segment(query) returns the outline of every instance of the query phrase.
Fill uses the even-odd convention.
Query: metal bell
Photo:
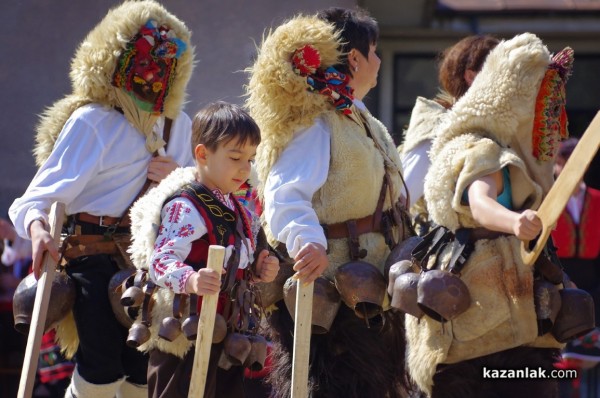
[[[385,269],[384,275],[387,276],[389,275],[389,271],[391,266],[396,263],[403,260],[410,260],[412,251],[417,245],[423,241],[423,238],[418,236],[412,236],[397,244],[392,250],[388,256],[385,262],[384,271]]]
[[[160,337],[170,342],[174,341],[182,332],[182,327],[181,323],[178,318],[172,317],[165,317],[161,322],[158,334]]]
[[[247,336],[251,344],[251,349],[249,355],[244,363],[244,367],[248,368],[252,371],[259,371],[263,369],[267,354],[267,341],[263,336],[259,335],[255,335],[251,336]]]
[[[457,275],[441,270],[431,270],[421,273],[417,288],[417,302],[422,311],[433,319],[442,322],[448,321],[453,319],[467,310],[471,303],[471,298],[467,287],[464,283]]]
[[[51,286],[50,301],[48,308],[44,327],[44,331],[50,330],[67,315],[72,308],[75,301],[76,292],[73,281],[64,273],[61,272],[56,274]],[[14,326],[17,331],[26,335],[28,334],[31,322],[38,282],[32,272],[21,280],[16,289],[13,298],[13,308]]]
[[[121,302],[121,298],[123,293],[123,286],[131,285],[133,282],[133,277],[136,271],[134,268],[126,268],[115,273],[109,282],[108,288],[109,300],[114,313],[119,323],[129,329],[132,325],[138,310],[124,306]]]
[[[129,330],[128,336],[126,342],[129,347],[136,348],[145,343],[150,339],[150,331],[147,325],[143,323],[134,323],[132,327]]]
[[[388,283],[387,292],[392,297],[394,288],[395,281],[397,277],[408,272],[414,272],[412,262],[409,260],[400,260],[400,261],[391,265],[389,269],[388,278]]]
[[[231,333],[227,335],[224,341],[224,351],[226,355],[229,362],[235,366],[239,366],[243,365],[247,358],[251,350],[251,345],[250,341],[247,336],[239,333]]]
[[[425,314],[418,304],[418,286],[420,275],[412,272],[408,272],[401,275],[396,278],[393,288],[393,292],[391,300],[391,306],[415,317],[420,318]]]
[[[575,288],[565,288],[560,290],[561,306],[555,321],[551,332],[557,341],[563,343],[583,335],[591,331],[595,326],[595,315],[594,304],[592,296],[584,290]]]
[[[534,281],[534,301],[538,327],[538,334],[541,336],[551,331],[557,316],[561,307],[561,296],[558,287],[550,282],[542,279]]]
[[[386,282],[383,276],[375,266],[369,263],[362,261],[352,261],[339,266],[336,270],[334,275],[335,285],[339,292],[343,302],[349,307],[353,309],[358,318],[369,319],[378,315],[382,312],[384,299],[387,292]]]
[[[318,277],[314,282],[313,302],[312,313],[312,333],[317,334],[324,334],[328,332],[336,316],[341,304],[341,298],[334,284],[330,281],[322,277]],[[288,310],[293,317],[295,313],[297,284],[297,280],[290,277],[286,282],[283,289],[284,295],[284,301]]]

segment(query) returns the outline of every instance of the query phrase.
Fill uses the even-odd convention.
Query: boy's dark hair
[[[193,120],[192,127],[192,149],[201,144],[205,145],[210,151],[215,151],[218,145],[224,144],[236,138],[241,146],[248,142],[253,145],[257,145],[261,142],[260,130],[258,126],[251,116],[239,106],[234,104],[219,101],[210,104],[198,111]]]
[[[340,33],[342,45],[340,49],[344,55],[354,48],[368,59],[371,45],[375,45],[378,41],[379,29],[376,21],[369,14],[366,10],[360,8],[350,9],[336,7],[332,7],[318,12],[317,17],[334,25],[335,31]],[[340,64],[334,66],[339,71],[352,76],[352,72],[349,67],[345,56]]]

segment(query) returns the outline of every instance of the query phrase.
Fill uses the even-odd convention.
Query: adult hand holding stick
[[[27,343],[18,391],[18,398],[28,398],[32,396],[39,356],[41,341],[44,330],[50,297],[52,284],[55,276],[57,261],[46,251],[42,260],[41,275],[38,280],[36,293],[33,310],[31,323],[28,335]],[[65,211],[65,204],[56,202],[52,205],[49,217],[50,233],[56,245],[58,245],[60,240],[61,230],[63,224]]]

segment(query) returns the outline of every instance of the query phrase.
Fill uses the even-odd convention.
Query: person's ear
[[[469,87],[471,86],[474,80],[478,73],[478,72],[475,71],[470,69],[467,69],[464,73],[464,78],[466,82]]]
[[[358,65],[357,50],[353,49],[348,52],[347,58],[347,62],[348,66],[351,71],[358,71]]]
[[[198,144],[194,149],[194,155],[197,162],[201,165],[205,165],[207,160],[207,155],[208,151],[207,147],[203,144]]]

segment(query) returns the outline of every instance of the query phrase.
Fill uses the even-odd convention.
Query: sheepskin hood
[[[185,90],[192,73],[194,54],[194,49],[190,42],[191,33],[184,23],[155,1],[147,0],[143,1],[127,1],[109,11],[102,21],[91,31],[79,46],[72,61],[70,75],[72,86],[72,92],[45,110],[36,129],[36,144],[34,152],[38,167],[47,159],[62,128],[75,109],[89,103],[97,103],[111,107],[118,105],[114,88],[111,83],[118,59],[130,40],[139,32],[141,27],[151,18],[161,25],[168,26],[178,39],[186,44],[186,50],[177,60],[175,75],[169,88],[169,92],[164,103],[164,116],[173,119],[179,114],[186,96]]]
[[[432,220],[453,230],[459,227],[478,227],[473,219],[469,207],[462,203],[462,194],[475,179],[509,166],[513,205],[513,209],[537,208],[553,182],[552,161],[540,160],[533,155],[533,133],[537,97],[548,67],[552,61],[550,54],[539,38],[532,34],[526,33],[500,43],[489,55],[481,71],[467,92],[444,117],[437,130],[430,154],[432,164],[425,181],[425,197]]]
[[[553,132],[542,138],[540,142],[534,142],[534,117],[543,113],[538,96],[549,65],[553,62],[551,55],[540,39],[531,33],[516,35],[512,40],[500,42],[497,47],[490,52],[482,69],[465,95],[453,106],[438,133],[439,138],[435,143],[430,154],[433,159],[450,141],[463,134],[474,133],[490,138],[504,147],[511,147],[525,163],[528,172],[537,184],[541,186],[544,194],[548,192],[553,182],[552,163],[559,142],[562,137]],[[533,154],[540,152],[549,152],[545,158]],[[564,91],[565,76],[561,84]],[[572,63],[572,49],[570,54]]]
[[[247,99],[246,104],[252,117],[255,119],[261,130],[262,140],[257,152],[258,176],[260,181],[264,182],[270,170],[297,130],[310,126],[321,113],[334,109],[325,96],[307,91],[306,77],[302,77],[293,71],[291,60],[293,52],[309,44],[319,51],[322,69],[337,64],[341,55],[339,49],[339,39],[332,25],[314,16],[298,16],[269,32],[258,50],[258,55],[255,63],[246,71],[251,75],[246,89]]]

